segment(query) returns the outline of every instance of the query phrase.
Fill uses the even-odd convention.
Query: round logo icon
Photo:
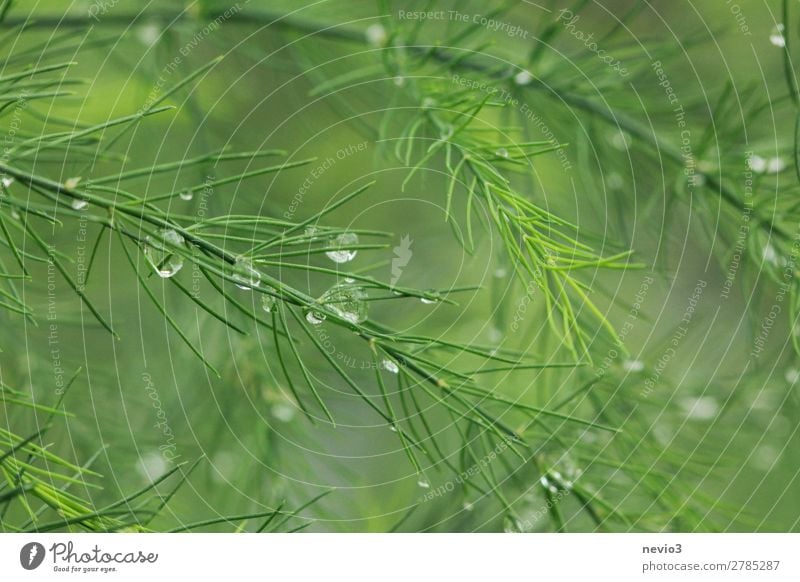
[[[33,570],[40,566],[45,557],[45,549],[43,545],[37,542],[30,542],[23,546],[20,552],[20,562],[23,568],[27,570]]]

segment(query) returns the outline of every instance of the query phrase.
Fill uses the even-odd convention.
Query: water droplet
[[[421,303],[426,304],[434,304],[438,302],[440,298],[439,298],[438,294],[430,293],[427,294],[427,295],[420,298]]]
[[[274,307],[276,303],[275,297],[265,294],[261,294],[261,302],[262,308],[265,312],[270,313]]]
[[[76,198],[71,201],[71,208],[77,211],[85,210],[89,205],[87,201],[80,199]]]
[[[399,373],[399,369],[398,365],[394,361],[387,359],[383,359],[381,363],[381,368],[393,374]]]
[[[306,319],[310,324],[315,325],[319,325],[324,321],[326,317],[323,313],[315,312],[309,309],[306,313]]]
[[[136,36],[140,42],[147,46],[152,46],[158,42],[161,34],[161,30],[157,24],[152,23],[139,27],[136,31]]]
[[[767,163],[765,159],[760,156],[756,155],[751,155],[747,161],[749,166],[751,170],[757,173],[761,173],[765,172],[767,167]]]
[[[533,78],[532,74],[528,70],[524,70],[517,73],[514,77],[514,82],[516,85],[523,86],[530,84],[532,82]]]
[[[763,260],[774,265],[778,265],[778,255],[774,247],[770,244],[766,244],[763,249]]]
[[[774,26],[770,34],[769,39],[770,43],[775,46],[782,48],[786,46],[786,40],[784,34],[785,28],[783,24],[779,23]]]
[[[11,217],[16,220],[19,220],[21,217],[19,213],[16,209],[12,209],[11,212]]]
[[[4,178],[0,178],[0,185],[2,185],[2,187],[6,188],[10,187],[13,183],[14,182],[14,178],[8,177],[2,177]]]
[[[401,87],[405,85],[405,78],[401,76],[398,76],[394,77],[393,82],[396,86]]]
[[[432,108],[436,106],[436,102],[433,98],[429,97],[425,97],[422,102],[422,107],[426,109],[428,109]]]
[[[351,277],[345,277],[344,280],[347,283],[354,283],[355,281],[355,279]]]
[[[333,261],[340,264],[348,262],[354,259],[357,254],[357,250],[348,249],[348,247],[358,244],[358,238],[357,234],[350,232],[345,232],[338,235],[334,241],[333,246],[337,248],[337,250],[326,252],[326,256]]]
[[[769,159],[766,163],[766,172],[776,174],[782,172],[786,167],[786,161],[779,157],[775,157]]]
[[[791,368],[785,372],[785,378],[786,382],[790,384],[794,384],[800,381],[800,370],[795,368]]]
[[[509,153],[507,149],[505,148],[498,148],[495,153],[496,156],[503,158],[507,158],[509,157]]]
[[[289,404],[285,403],[279,403],[272,406],[271,411],[272,415],[278,420],[282,422],[287,423],[291,421],[295,417],[296,411],[295,407]]]
[[[66,188],[71,190],[77,188],[82,179],[81,177],[72,177],[67,179],[64,183],[64,185]]]
[[[146,237],[146,243],[144,246],[144,253],[145,257],[160,277],[167,278],[174,276],[183,267],[184,261],[183,257],[175,252],[174,247],[181,247],[184,243],[183,237],[175,231],[171,229],[164,229],[160,231],[160,238],[156,239],[150,236]]]
[[[367,295],[363,289],[359,286],[347,283],[343,283],[336,285],[328,290],[320,297],[319,302],[339,315],[339,316],[352,323],[360,323],[367,319]]]
[[[644,370],[645,366],[644,362],[637,360],[625,360],[622,365],[623,369],[627,372],[635,373]]]
[[[389,430],[393,432],[397,432],[397,427],[393,425],[390,425],[389,428]]]
[[[374,47],[380,47],[385,45],[388,38],[387,32],[383,25],[375,23],[366,28],[365,35],[366,39],[369,44]]]
[[[167,462],[160,452],[152,451],[140,457],[136,467],[137,471],[144,480],[152,483],[166,472],[168,468]]]
[[[244,290],[251,290],[260,286],[261,276],[258,270],[254,268],[252,261],[245,257],[238,257],[235,262],[232,277],[236,282],[237,287]]]
[[[462,506],[464,510],[470,512],[474,510],[474,506],[472,502],[465,501]]]
[[[503,338],[503,334],[501,330],[495,327],[491,327],[488,332],[489,341],[492,343],[499,343]]]
[[[309,239],[310,240],[316,240],[319,233],[319,229],[315,226],[307,226],[306,229],[306,235]]]
[[[686,412],[689,418],[700,420],[708,420],[714,418],[717,414],[719,406],[715,398],[709,397],[698,397],[696,398],[686,398],[681,401],[682,406]]]
[[[426,489],[430,488],[430,484],[428,480],[424,477],[420,477],[418,481],[417,480],[417,485],[421,488]]]
[[[503,267],[501,267],[494,270],[493,275],[496,278],[501,279],[506,277],[508,273],[507,269]]]
[[[194,195],[192,191],[188,189],[180,192],[179,196],[182,200],[186,201],[190,201],[192,200]]]

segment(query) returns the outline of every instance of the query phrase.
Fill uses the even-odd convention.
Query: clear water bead
[[[278,420],[282,422],[287,423],[291,421],[295,417],[296,411],[295,407],[287,403],[279,403],[272,406],[271,411],[272,415]]]
[[[399,373],[399,368],[397,364],[393,361],[388,359],[383,359],[381,363],[381,368],[393,374]]]
[[[514,83],[519,86],[524,86],[529,84],[532,82],[533,78],[532,74],[528,70],[524,70],[514,75]]]
[[[388,38],[387,32],[383,25],[375,23],[371,25],[366,29],[365,34],[366,39],[369,44],[374,47],[380,47],[385,45]]]
[[[439,298],[437,295],[430,293],[426,296],[424,296],[420,298],[420,302],[427,305],[434,304],[438,302]]]
[[[637,360],[625,360],[622,365],[623,369],[627,372],[634,373],[640,372],[644,370],[645,366],[644,362]]]
[[[360,323],[366,320],[367,316],[367,294],[362,288],[356,285],[348,283],[342,283],[334,286],[327,291],[320,297],[319,301],[328,308],[344,319],[352,323]]]
[[[184,245],[184,238],[174,230],[170,229],[164,229],[160,231],[160,239],[156,239],[152,237],[148,236],[144,248],[144,256],[159,276],[163,278],[170,278],[180,271],[184,264],[184,260],[182,256],[175,253],[175,247],[180,247]]]
[[[322,313],[316,312],[312,310],[308,310],[305,315],[307,322],[313,325],[319,325],[325,320],[326,316]]]
[[[77,211],[85,210],[89,205],[87,201],[80,199],[76,198],[71,201],[71,208]]]
[[[774,265],[778,265],[778,256],[777,252],[774,247],[770,244],[766,244],[763,249],[763,260]]]
[[[769,39],[770,43],[774,46],[782,48],[786,46],[786,39],[784,33],[785,28],[783,24],[776,24],[773,28],[770,34]]]
[[[353,260],[357,254],[358,251],[346,248],[358,244],[359,240],[357,234],[350,232],[345,232],[337,236],[334,241],[332,246],[336,247],[336,250],[326,252],[327,257],[336,263],[342,264]]]
[[[2,177],[4,178],[0,178],[0,185],[5,188],[9,188],[13,183],[14,182],[14,178],[8,177]]]
[[[254,268],[252,261],[245,257],[240,257],[235,260],[233,278],[236,282],[237,287],[244,290],[251,290],[260,286],[261,276],[257,269]]]
[[[776,174],[782,172],[786,168],[786,164],[785,160],[779,157],[774,157],[767,160],[766,165],[766,170],[768,173],[772,173]]]
[[[64,185],[66,188],[71,190],[77,188],[82,179],[81,177],[72,177],[67,179],[64,183]]]
[[[190,201],[192,200],[194,195],[192,191],[187,189],[180,192],[179,196],[182,200],[186,201]]]
[[[751,170],[757,173],[762,173],[766,171],[767,167],[767,161],[762,157],[757,155],[753,155],[748,158],[748,165]]]
[[[417,485],[421,488],[426,489],[430,488],[430,484],[428,480],[421,476],[417,482]]]
[[[507,158],[509,157],[509,153],[507,149],[505,148],[498,148],[495,153],[496,156],[503,158]]]
[[[276,303],[275,297],[266,294],[262,294],[261,301],[262,309],[266,312],[270,314]]]
[[[707,396],[693,398],[685,398],[681,401],[681,405],[689,418],[699,420],[708,420],[713,419],[717,415],[719,408],[719,404],[715,398]]]

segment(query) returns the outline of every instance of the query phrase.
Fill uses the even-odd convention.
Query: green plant
[[[783,52],[790,96],[776,99],[729,84],[716,95],[711,119],[704,119],[705,94],[680,94],[680,111],[664,105],[668,66],[704,39],[691,33],[680,43],[650,41],[646,60],[635,61],[639,43],[626,33],[646,5],[637,1],[597,40],[627,64],[636,99],[620,80],[621,70],[598,61],[597,51],[576,50],[566,70],[558,46],[589,5],[580,0],[551,18],[540,18],[532,46],[494,35],[492,29],[524,12],[515,2],[449,7],[450,13],[482,16],[448,23],[398,17],[397,7],[382,1],[356,24],[335,25],[309,6],[296,12],[202,3],[192,10],[169,6],[140,16],[115,10],[101,15],[97,29],[156,26],[166,51],[169,83],[159,76],[143,105],[99,122],[68,114],[73,61],[97,47],[118,47],[116,36],[78,37],[87,15],[67,14],[57,22],[17,15],[8,0],[0,8],[3,35],[0,114],[15,137],[0,159],[1,304],[12,327],[42,324],[48,297],[25,292],[24,286],[57,272],[114,345],[125,340],[105,299],[128,269],[166,335],[181,342],[175,353],[192,354],[212,383],[270,386],[254,394],[299,408],[307,434],[347,434],[354,414],[368,415],[370,426],[390,430],[421,495],[371,527],[388,530],[477,527],[518,529],[687,530],[751,526],[738,510],[697,489],[704,461],[683,458],[679,446],[665,451],[652,410],[652,386],[671,387],[655,363],[682,332],[669,327],[648,354],[631,353],[629,333],[642,316],[619,291],[624,286],[645,295],[674,269],[659,237],[637,252],[630,220],[671,225],[692,209],[692,227],[706,230],[711,251],[726,269],[737,241],[743,212],[753,226],[743,244],[753,258],[771,257],[752,272],[736,273],[732,284],[786,292],[792,325],[799,305],[794,273],[796,204],[774,192],[789,170],[760,173],[752,192],[742,195],[736,182],[752,147],[735,145],[741,133],[781,107],[795,108],[797,96],[788,38]],[[323,102],[381,149],[373,163],[401,178],[389,184],[402,192],[419,191],[442,208],[441,229],[449,231],[467,261],[496,261],[492,276],[431,288],[388,273],[386,255],[398,233],[352,225],[359,211],[388,182],[365,171],[323,201],[312,200],[286,213],[273,193],[285,184],[299,185],[323,160],[299,147],[235,149],[207,146],[215,136],[190,139],[183,158],[146,152],[137,133],[169,116],[204,127],[203,87],[232,59],[291,71],[292,81],[302,77],[307,107]],[[48,452],[42,428],[63,412],[61,397],[46,407],[26,392],[3,387],[7,423],[21,406],[33,417],[34,431],[2,431],[0,461],[6,482],[0,492],[6,531],[47,530],[79,525],[93,531],[148,528],[190,475],[180,464],[136,493],[101,506],[66,491],[100,475]],[[316,505],[331,489],[289,492],[296,511],[278,506],[173,527],[180,531],[235,522],[256,530],[304,529],[311,521],[289,521],[310,506],[322,524],[336,520],[336,510]],[[489,293],[492,338],[485,342],[460,321]],[[660,174],[663,197],[642,201],[642,218],[626,214],[632,198],[628,184],[652,186]],[[60,250],[58,232],[83,228],[92,242],[85,258]],[[244,195],[201,214],[181,209],[212,190]],[[421,329],[390,316],[397,307],[445,318]],[[705,131],[688,151],[681,147],[686,120]],[[174,71],[176,54],[199,62],[182,77]],[[266,456],[280,455],[272,429],[264,432]],[[98,257],[106,253],[114,275],[98,279]],[[255,41],[236,46],[226,29],[247,32]],[[543,326],[526,323],[519,312],[533,302],[531,313]],[[355,255],[375,257],[369,265],[351,269]],[[250,365],[266,350],[270,366]],[[233,44],[232,56],[208,58]],[[231,344],[232,362],[216,347]],[[173,478],[178,482],[164,494],[161,484]],[[255,194],[269,180],[265,202]],[[780,142],[779,157],[789,152],[789,141]],[[471,517],[479,500],[485,517]],[[765,272],[776,287],[758,281]],[[53,26],[54,39],[38,33]],[[275,490],[292,486],[276,478]],[[42,522],[49,510],[59,518]]]

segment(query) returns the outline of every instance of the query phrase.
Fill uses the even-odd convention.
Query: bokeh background
[[[487,81],[517,94],[563,144],[567,162],[555,154],[538,157],[515,181],[531,198],[580,226],[580,239],[608,255],[632,247],[639,269],[588,271],[584,279],[630,351],[624,355],[593,331],[593,361],[583,368],[488,376],[491,385],[531,405],[550,407],[591,383],[567,408],[623,429],[618,436],[562,424],[531,427],[528,437],[540,459],[552,458],[624,518],[596,523],[573,494],[559,502],[567,530],[795,531],[800,520],[798,372],[790,298],[779,300],[788,247],[773,241],[770,224],[783,224],[791,239],[797,229],[797,183],[792,156],[794,115],[784,74],[783,51],[771,38],[782,19],[779,1],[644,3],[623,26],[618,20],[639,2],[603,0],[587,3],[573,24],[632,71],[627,78],[613,72],[556,18],[570,3],[520,1],[498,19],[529,32],[528,37],[483,28],[462,44],[490,55],[497,70],[514,70],[547,30],[557,29],[531,73],[558,90],[535,90],[504,79]],[[144,120],[110,148],[121,159],[92,166],[41,154],[35,171],[61,180],[84,171],[84,178],[196,156],[225,146],[235,150],[283,149],[289,162],[316,156],[314,164],[230,184],[162,204],[173,213],[202,217],[230,213],[306,218],[366,179],[377,180],[369,194],[327,216],[329,224],[389,232],[385,248],[361,251],[349,267],[389,281],[394,248],[407,236],[413,251],[399,281],[423,289],[479,285],[479,291],[458,294],[459,306],[404,301],[371,303],[369,316],[411,332],[515,349],[550,359],[565,356],[546,324],[545,304],[512,277],[500,240],[473,218],[479,242],[474,256],[464,252],[444,219],[446,179],[436,158],[402,187],[409,171],[378,133],[389,109],[418,106],[382,67],[379,28],[410,25],[397,11],[425,9],[425,2],[164,2],[31,1],[14,8],[11,23],[34,16],[33,32],[0,40],[2,54],[19,54],[49,39],[64,46],[59,58],[77,62],[65,78],[85,80],[70,97],[33,104],[23,130],[34,134],[64,118],[96,123],[140,110],[164,78],[167,86],[224,54],[198,82],[167,100],[175,109]],[[33,394],[36,402],[53,403],[60,368],[67,377],[80,370],[63,406],[75,416],[57,421],[49,434],[53,450],[81,465],[92,457],[103,489],[83,488],[82,493],[100,506],[144,486],[177,462],[202,461],[151,527],[165,531],[190,521],[254,512],[283,502],[294,507],[327,490],[333,491],[303,513],[315,531],[502,531],[505,512],[494,496],[478,496],[459,485],[429,502],[393,433],[318,359],[309,361],[339,425],[309,424],[288,395],[269,336],[256,327],[240,338],[159,281],[151,282],[175,318],[222,373],[218,379],[179,341],[141,290],[114,238],[102,242],[86,291],[111,317],[121,340],[111,340],[58,276],[49,281],[46,266],[36,268],[23,293],[46,317],[34,326],[14,314],[0,312],[1,381]],[[534,466],[501,454],[493,468],[530,532],[556,529],[547,511],[539,511],[551,496]],[[125,187],[148,197],[248,170],[251,159],[139,179]],[[353,376],[375,395],[368,351],[334,327],[326,328],[337,351],[353,359]],[[662,82],[666,78],[684,110],[695,166],[705,173],[689,178],[669,154],[684,138]],[[47,234],[59,252],[75,257],[94,241],[94,227],[68,222]],[[755,210],[733,280],[725,287],[741,227],[747,175],[755,181]],[[446,413],[425,398],[429,421],[446,451],[456,451],[459,439]],[[432,45],[450,40],[464,23],[449,19],[424,22],[419,41]],[[325,277],[277,269],[274,274],[317,297],[331,284]],[[522,125],[531,139],[543,139],[535,123],[501,107],[488,118],[498,125]],[[436,2],[436,9],[488,15],[502,2]],[[37,414],[5,406],[3,419],[20,432],[37,426]],[[453,470],[439,463],[425,471],[432,489],[453,482]],[[782,307],[756,356],[753,352],[774,304]],[[348,72],[374,65],[374,76],[347,82]],[[442,66],[431,74],[446,88],[455,71]],[[208,20],[231,8],[236,15],[209,31]],[[736,203],[726,202],[714,181],[727,183]],[[239,291],[238,300],[260,308],[252,293]],[[665,77],[659,78],[652,63],[661,60]],[[230,532],[235,522],[206,528]],[[19,63],[37,63],[36,49]],[[180,275],[192,286],[191,265]],[[796,21],[783,30],[791,39]]]

